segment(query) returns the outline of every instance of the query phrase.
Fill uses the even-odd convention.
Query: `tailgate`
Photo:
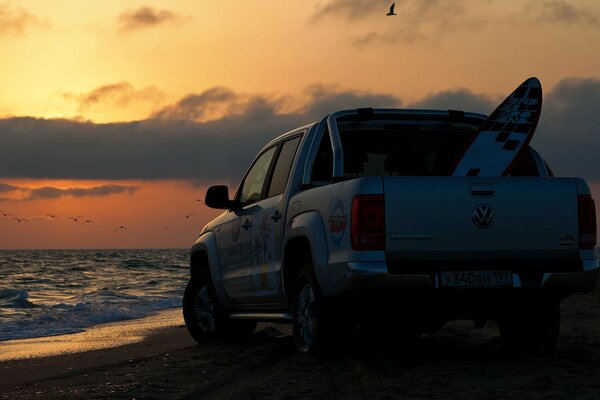
[[[386,232],[386,258],[390,261],[436,261],[435,266],[444,264],[453,269],[452,261],[460,261],[463,268],[468,266],[468,261],[476,261],[472,267],[476,269],[497,261],[506,265],[506,261],[533,260],[562,264],[567,259],[574,260],[578,258],[578,223],[576,181],[569,178],[542,178],[510,177],[488,178],[424,177],[383,177],[385,198]],[[489,260],[491,263],[481,263],[477,260]]]

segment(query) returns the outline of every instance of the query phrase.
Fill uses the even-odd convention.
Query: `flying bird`
[[[385,15],[388,16],[392,16],[397,15],[394,11],[395,7],[395,3],[391,3],[393,4],[390,6],[389,12]]]
[[[16,220],[18,223],[23,222],[30,222],[25,218],[13,217],[12,220]]]
[[[3,217],[12,216],[12,214],[4,212],[3,210],[0,210],[0,214],[1,213]]]
[[[124,226],[120,226],[118,227],[113,231],[117,232],[115,231],[119,231],[121,230],[125,231],[128,229]]]
[[[181,217],[184,218],[189,219],[189,218],[194,216],[197,214],[188,214],[190,215],[185,215]]]
[[[93,223],[95,222],[89,219],[86,220],[81,223],[84,224]]]
[[[67,218],[70,219],[71,219],[75,222],[78,222],[79,219],[85,216],[82,215],[80,215],[76,217],[71,216]]]
[[[51,219],[54,219],[59,218],[58,215],[52,214],[46,214],[46,218],[47,217]]]

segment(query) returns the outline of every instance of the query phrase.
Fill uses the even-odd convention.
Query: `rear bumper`
[[[425,273],[413,273],[391,274],[385,261],[363,261],[338,264],[331,267],[333,271],[332,276],[338,277],[331,283],[335,294],[350,294],[357,291],[372,291],[379,294],[392,294],[399,295],[432,290],[449,290],[466,292],[472,289],[448,289],[440,288],[439,281],[440,271],[429,271]],[[593,290],[598,280],[600,272],[599,260],[595,259],[582,260],[582,271],[574,272],[540,272],[532,276],[526,273],[518,272],[513,272],[513,286],[510,290],[517,292],[521,291],[540,290],[562,297],[575,293],[587,293]],[[493,291],[496,289],[483,289],[488,291]],[[510,270],[510,265],[505,269]],[[480,293],[482,289],[477,289]]]

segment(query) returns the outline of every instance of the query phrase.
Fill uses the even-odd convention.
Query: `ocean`
[[[185,250],[26,250],[12,251],[0,250],[0,341],[14,339],[40,337],[80,332],[86,328],[101,323],[144,317],[158,310],[180,307],[184,289],[188,279],[189,251]],[[600,257],[600,249],[596,248],[596,255]]]
[[[0,341],[14,339],[40,337],[79,332],[90,326],[107,322],[143,317],[161,309],[180,307],[184,289],[188,279],[189,250],[22,250],[14,251],[0,250]]]

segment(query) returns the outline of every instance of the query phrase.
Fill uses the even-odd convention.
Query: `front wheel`
[[[255,329],[256,325],[256,321],[238,320],[231,320],[219,304],[209,272],[205,270],[197,273],[192,276],[186,287],[183,298],[183,315],[186,326],[191,336],[200,344],[217,339],[229,339],[238,340],[250,338]]]

